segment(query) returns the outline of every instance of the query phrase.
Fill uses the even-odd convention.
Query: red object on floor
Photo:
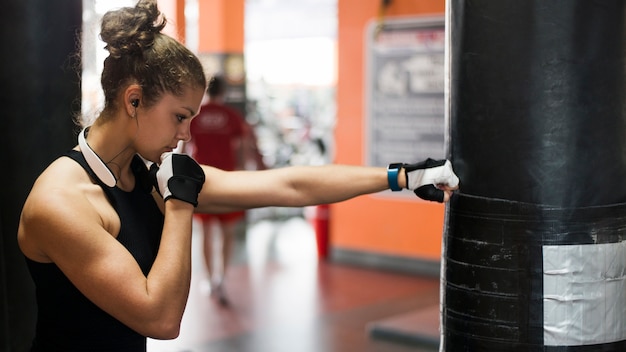
[[[316,235],[316,239],[317,247],[318,258],[323,259],[327,259],[328,255],[329,239],[329,204],[322,204],[314,207],[313,215],[310,220]]]

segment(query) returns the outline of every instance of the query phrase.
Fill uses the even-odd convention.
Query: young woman
[[[172,153],[178,142],[190,139],[190,122],[198,112],[206,84],[202,68],[197,58],[180,43],[160,32],[166,23],[157,8],[156,0],[142,0],[133,8],[124,8],[107,13],[102,20],[101,36],[110,55],[105,61],[101,81],[105,96],[105,107],[92,126],[80,132],[77,146],[53,162],[37,179],[23,208],[18,239],[36,287],[38,319],[32,351],[146,351],[146,338],[171,339],[178,335],[190,287],[192,214],[196,212],[224,212],[266,206],[301,206],[342,201],[356,196],[385,190],[407,188],[430,200],[447,201],[459,182],[447,161],[429,161],[410,165],[397,164],[386,168],[332,165],[313,167],[297,167],[260,171],[225,171],[196,164],[189,156]],[[145,163],[154,163],[149,171]]]

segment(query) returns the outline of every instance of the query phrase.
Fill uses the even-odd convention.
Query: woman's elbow
[[[155,339],[163,340],[167,340],[174,339],[178,337],[180,333],[181,321],[179,320],[172,319],[168,320],[157,321],[145,325],[138,332],[147,337]]]

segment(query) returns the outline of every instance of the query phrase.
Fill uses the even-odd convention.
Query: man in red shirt
[[[193,119],[190,130],[191,134],[190,145],[186,145],[186,149],[198,163],[210,165],[228,171],[244,169],[244,139],[249,127],[239,111],[225,104],[226,81],[219,76],[214,76],[210,81],[207,91],[209,99],[207,103],[203,105],[197,117]],[[219,214],[195,214],[201,221],[203,226],[204,238],[203,250],[211,287],[211,296],[216,297],[222,305],[228,304],[223,287],[223,283],[232,248],[233,240],[238,223],[244,219],[245,212],[239,210],[238,212]],[[212,225],[213,221],[217,222],[222,234],[222,243],[221,268],[215,268],[213,258],[213,246]]]

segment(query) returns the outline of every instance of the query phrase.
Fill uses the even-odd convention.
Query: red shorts
[[[223,213],[219,214],[199,213],[193,215],[201,220],[206,222],[215,219],[225,223],[232,222],[242,219],[245,215],[245,211],[237,211],[239,212]]]

